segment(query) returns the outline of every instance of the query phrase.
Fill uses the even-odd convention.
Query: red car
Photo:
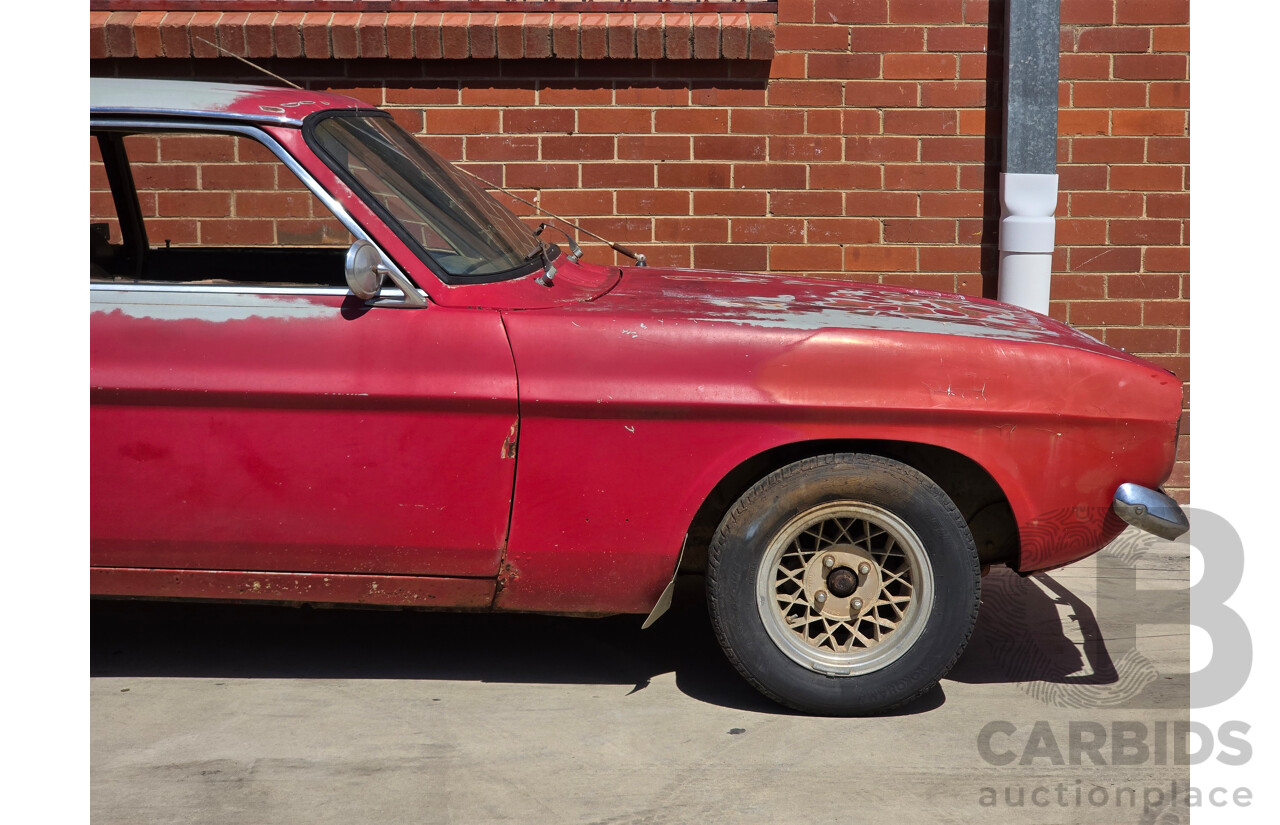
[[[712,622],[730,660],[766,696],[805,711],[840,715],[879,712],[912,700],[936,683],[962,652],[977,614],[980,570],[1000,562],[1024,573],[1065,565],[1099,550],[1129,523],[1172,538],[1187,528],[1178,505],[1158,491],[1173,466],[1182,388],[1174,375],[1043,316],[996,302],[914,290],[752,274],[594,265],[547,243],[479,184],[406,134],[388,114],[341,95],[288,89],[171,81],[93,80],[91,96],[92,591],[99,596],[391,605],[569,614],[662,613],[677,571],[705,572]]]

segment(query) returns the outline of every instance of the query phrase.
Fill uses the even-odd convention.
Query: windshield
[[[387,116],[363,115],[355,116],[326,116],[315,124],[312,134],[322,156],[357,190],[363,189],[391,226],[427,264],[449,276],[482,276],[506,273],[526,266],[541,249],[531,232],[509,210],[488,194],[476,181],[418,143]]]

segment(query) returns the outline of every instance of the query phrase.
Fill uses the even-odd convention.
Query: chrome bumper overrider
[[[1114,495],[1113,509],[1125,522],[1164,539],[1174,540],[1189,530],[1189,520],[1175,501],[1162,493],[1136,484],[1126,483],[1119,487]]]

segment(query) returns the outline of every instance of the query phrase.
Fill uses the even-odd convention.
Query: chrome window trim
[[[178,131],[210,131],[242,134],[263,144],[322,202],[354,237],[368,241],[377,248],[392,280],[398,289],[386,289],[380,297],[367,303],[379,306],[425,307],[428,303],[426,293],[413,285],[401,269],[352,217],[342,204],[329,194],[300,163],[269,134],[252,125],[221,122],[183,123],[149,119],[91,118],[90,128],[117,128]],[[300,286],[296,288],[212,285],[175,284],[158,282],[136,282],[125,284],[102,282],[90,286],[117,290],[125,286],[146,291],[173,292],[237,292],[251,294],[330,294],[353,295],[348,289],[328,287]]]
[[[135,108],[98,108],[90,107],[91,116],[104,116],[108,117],[121,116],[127,117],[152,116],[198,118],[239,121],[253,123],[264,123],[274,125],[301,126],[302,119],[289,117],[285,115],[264,113],[260,114],[221,112],[195,109],[191,110],[141,107]]]

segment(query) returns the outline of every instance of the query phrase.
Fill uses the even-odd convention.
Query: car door
[[[223,126],[181,131],[144,122],[101,124],[96,149],[91,292],[91,555],[95,567],[398,574],[491,578],[497,572],[507,533],[514,477],[517,404],[514,364],[498,313],[481,309],[368,307],[342,285],[343,258],[353,235],[368,238],[322,190],[269,137],[248,126]]]

